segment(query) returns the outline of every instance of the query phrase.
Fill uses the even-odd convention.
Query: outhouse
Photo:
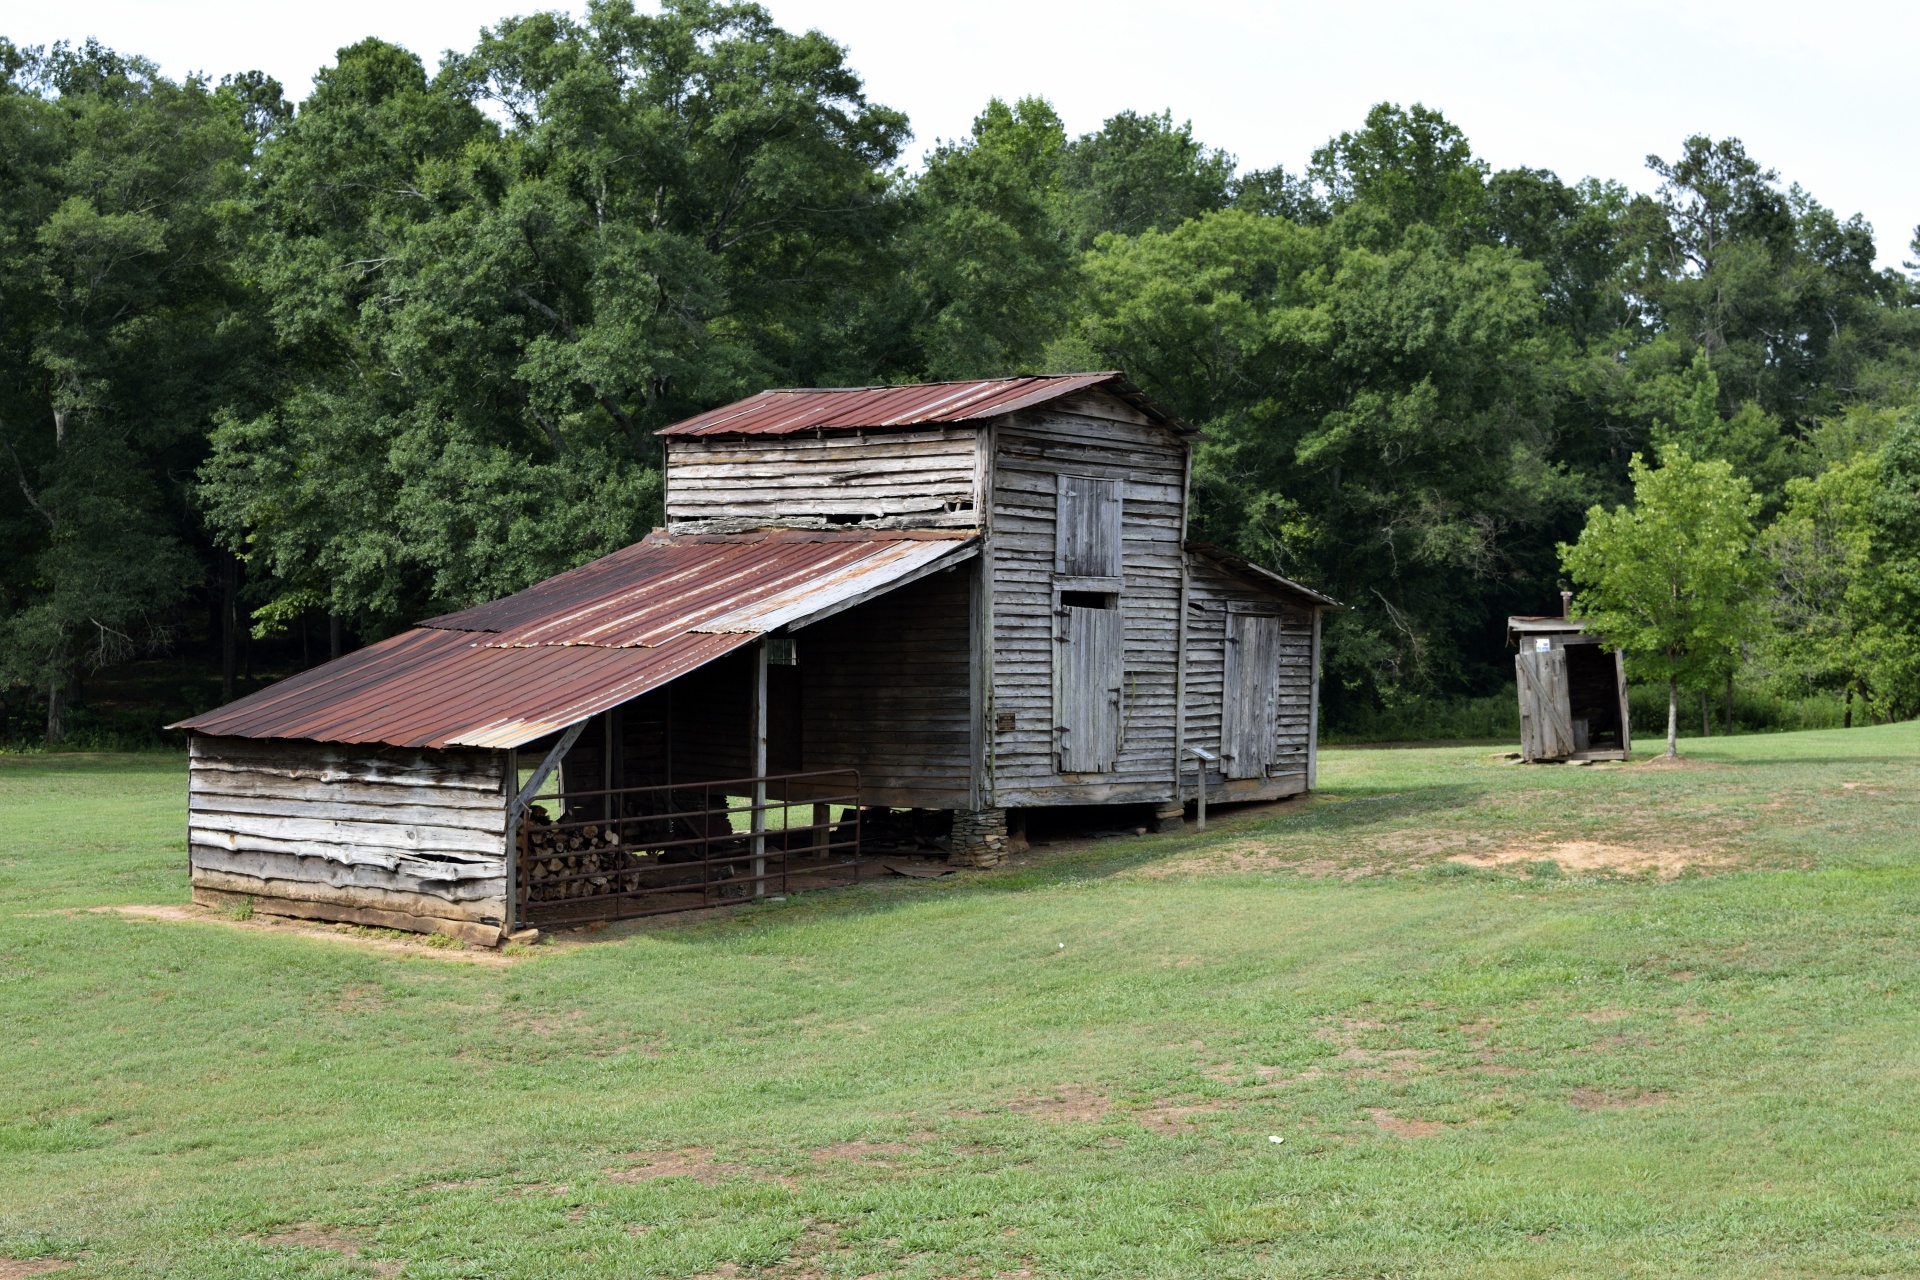
[[[1623,654],[1606,648],[1585,630],[1582,621],[1565,616],[1511,616],[1507,625],[1508,644],[1518,646],[1515,664],[1522,742],[1522,758],[1528,762],[1625,760],[1631,753],[1631,734]]]
[[[716,875],[733,891],[765,893],[774,878],[854,862],[863,844],[912,838],[974,866],[997,862],[1026,809],[1067,805],[1149,805],[1156,823],[1177,826],[1185,802],[1276,799],[1314,785],[1321,612],[1332,600],[1243,558],[1186,538],[1192,428],[1113,372],[882,387],[767,391],[664,429],[665,524],[639,543],[499,600],[438,618],[191,720],[190,844],[196,895],[253,897],[256,908],[488,937],[524,924],[638,913],[691,902],[689,858],[701,864],[700,901],[711,900]]]

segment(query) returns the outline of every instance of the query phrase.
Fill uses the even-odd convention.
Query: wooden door
[[[1221,754],[1227,778],[1257,778],[1266,776],[1273,763],[1277,734],[1277,720],[1280,686],[1279,672],[1281,621],[1277,616],[1230,614],[1227,619],[1225,664],[1223,686]]]
[[[1094,578],[1119,578],[1122,573],[1122,520],[1123,502],[1118,481],[1061,475],[1057,479],[1055,546],[1055,573],[1062,576]]]
[[[1558,759],[1571,755],[1575,749],[1571,717],[1565,651],[1551,649],[1519,653],[1516,658],[1516,677],[1521,717],[1523,758],[1527,760]]]
[[[1121,609],[1062,606],[1057,612],[1054,697],[1058,766],[1061,773],[1110,772],[1116,767],[1121,721],[1124,624]]]

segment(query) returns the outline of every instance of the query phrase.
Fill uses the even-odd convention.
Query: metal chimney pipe
[[[1562,601],[1562,618],[1570,618],[1571,602],[1573,594],[1570,590],[1563,589],[1560,593]]]

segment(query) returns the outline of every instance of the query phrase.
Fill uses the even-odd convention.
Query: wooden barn
[[[1522,759],[1529,762],[1626,760],[1631,753],[1631,731],[1623,653],[1603,647],[1596,638],[1585,633],[1582,622],[1566,615],[1571,593],[1563,593],[1563,616],[1513,616],[1508,619],[1508,644],[1517,646],[1516,679],[1522,738]]]
[[[1192,429],[1112,372],[874,388],[768,391],[665,429],[666,526],[637,544],[490,604],[443,616],[192,720],[189,844],[197,900],[250,899],[257,910],[443,932],[491,943],[522,927],[631,915],[798,887],[858,873],[863,850],[918,847],[969,865],[993,865],[1029,808],[1071,805],[1150,806],[1162,829],[1177,825],[1186,802],[1276,799],[1313,787],[1322,595],[1185,536]]]

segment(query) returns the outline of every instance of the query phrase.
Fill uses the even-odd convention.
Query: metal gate
[[[861,869],[860,774],[853,769],[691,783],[565,792],[535,798],[521,818],[515,838],[515,926],[563,926],[742,902],[771,894],[859,882]]]

